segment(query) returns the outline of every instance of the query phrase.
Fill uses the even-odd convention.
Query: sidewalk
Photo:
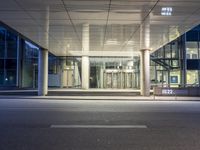
[[[0,96],[0,99],[35,99],[56,100],[111,100],[128,101],[200,101],[200,97],[184,97],[166,96],[151,96],[147,97],[141,96],[107,96]]]

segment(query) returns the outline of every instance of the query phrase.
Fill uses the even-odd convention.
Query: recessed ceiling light
[[[161,15],[164,16],[171,16],[172,15],[172,11],[173,11],[172,7],[162,7],[161,10]]]

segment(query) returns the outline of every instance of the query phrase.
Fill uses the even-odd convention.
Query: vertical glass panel
[[[31,42],[24,41],[23,44],[23,57],[22,74],[22,87],[30,87],[34,88],[37,87],[37,80],[38,64],[38,47],[37,47],[30,43]]]
[[[0,27],[0,58],[4,58],[5,52],[5,30],[4,29]]]
[[[198,70],[190,70],[192,71],[187,71],[187,82],[188,86],[197,86],[199,83],[198,79],[199,80],[198,74]]]
[[[199,37],[198,39],[198,31],[194,31],[192,30],[186,33],[186,37],[187,41],[198,41]]]
[[[167,44],[165,47],[165,58],[171,58],[171,48],[170,44]]]
[[[58,70],[57,71],[58,62],[57,57],[53,56],[54,55],[49,54],[48,59],[48,73],[51,74],[56,74]]]
[[[186,49],[187,59],[198,59],[198,42],[186,42]]]
[[[81,58],[79,57],[60,57],[56,59],[55,60],[54,56],[50,56],[52,57],[50,61],[52,61],[48,64],[53,66],[50,66],[50,68],[48,78],[49,82],[48,86],[51,87],[71,88],[81,88]]]
[[[171,43],[172,49],[172,58],[178,58],[179,54],[178,45],[177,43],[179,42],[176,41]]]
[[[8,69],[16,69],[17,67],[17,59],[6,59],[5,62],[5,68]]]
[[[17,36],[14,34],[10,32],[7,32],[6,38],[7,42],[7,58],[16,58],[17,56]]]
[[[3,70],[4,68],[4,59],[0,59],[0,69]]]
[[[117,76],[117,72],[113,72],[112,77],[112,88],[117,88],[117,84],[118,80]]]
[[[4,70],[0,69],[0,85],[3,85],[4,83]]]
[[[160,58],[164,58],[164,50],[165,49],[161,48],[157,51],[157,57]]]
[[[16,86],[16,70],[6,70],[5,82],[5,86]]]

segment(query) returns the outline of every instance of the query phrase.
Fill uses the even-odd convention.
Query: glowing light
[[[106,45],[119,45],[119,42],[115,39],[109,39],[111,40],[107,40],[105,44]]]
[[[172,7],[162,7],[161,10],[161,15],[164,16],[171,16],[172,15],[172,11],[173,11]]]

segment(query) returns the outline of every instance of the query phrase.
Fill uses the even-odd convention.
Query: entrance
[[[103,82],[104,84],[104,88],[121,89],[127,89],[134,88],[134,74],[133,70],[126,70],[110,69],[106,69],[104,72]]]

